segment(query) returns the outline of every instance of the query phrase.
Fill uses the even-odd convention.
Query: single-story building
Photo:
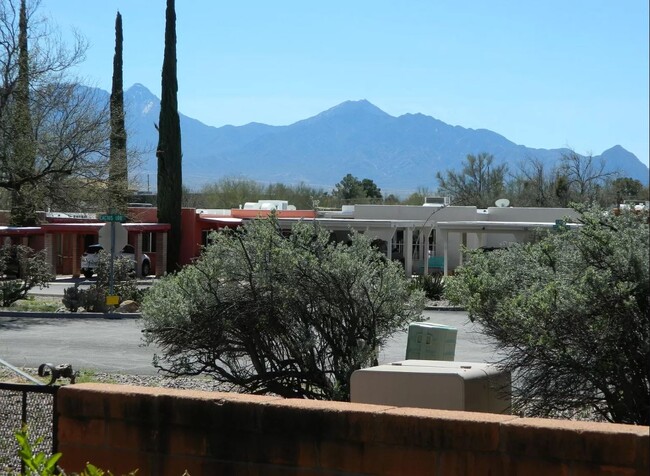
[[[267,218],[273,209],[282,228],[289,229],[297,221],[314,221],[331,232],[335,240],[346,241],[351,230],[371,235],[388,258],[402,261],[407,275],[429,273],[432,266],[448,274],[463,262],[463,248],[499,247],[509,242],[532,240],[534,231],[554,226],[557,221],[578,216],[574,210],[563,208],[530,208],[494,207],[483,209],[467,206],[448,206],[444,202],[420,206],[392,205],[362,205],[344,206],[340,211],[296,210],[284,201],[259,201],[239,209],[205,209],[183,208],[181,219],[182,230],[180,264],[188,264],[199,255],[210,231],[237,227],[249,220]],[[98,243],[100,234],[112,225],[100,221],[101,214],[76,214],[54,213],[44,215],[44,223],[38,227],[21,228],[0,226],[0,236],[3,240],[27,245],[37,250],[45,249],[54,273],[79,276],[81,255],[88,245]],[[149,254],[152,264],[152,273],[159,277],[166,272],[167,234],[170,224],[157,223],[157,210],[153,207],[132,207],[127,211],[128,222],[122,225],[127,234],[127,242],[136,249],[136,263],[140,263],[142,253]]]

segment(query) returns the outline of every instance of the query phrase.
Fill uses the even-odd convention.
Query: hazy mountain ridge
[[[570,150],[565,148],[553,149],[535,149],[516,144],[499,134],[486,129],[472,129],[449,125],[435,118],[418,113],[393,117],[365,100],[344,102],[318,114],[287,126],[273,126],[257,123],[235,126],[212,127],[181,114],[181,134],[183,145],[183,175],[185,186],[196,187],[227,177],[243,177],[263,182],[281,182],[292,184],[303,181],[314,186],[330,188],[349,172],[360,178],[372,178],[384,192],[406,193],[422,186],[437,189],[436,172],[451,169],[459,169],[467,154],[492,153],[498,161],[507,162],[514,170],[518,163],[531,156],[552,164]],[[142,172],[153,176],[156,172],[155,147],[159,138],[153,125],[159,121],[160,100],[139,83],[125,91],[128,139],[135,148],[152,152],[145,154]],[[632,153],[617,145],[601,153],[609,171],[620,169],[623,175],[648,183],[648,168]]]

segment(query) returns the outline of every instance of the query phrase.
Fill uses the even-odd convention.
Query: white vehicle
[[[103,251],[104,247],[100,244],[95,244],[88,246],[88,247],[81,257],[81,273],[87,278],[91,278],[99,261],[99,252]],[[133,269],[135,269],[135,250],[133,246],[129,244],[126,244],[119,253],[116,254],[116,258],[126,258],[131,260],[133,264]],[[141,257],[141,264],[142,276],[146,276],[149,275],[151,268],[151,264],[149,256],[143,253]]]

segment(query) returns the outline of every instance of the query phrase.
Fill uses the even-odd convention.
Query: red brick
[[[69,385],[63,386],[58,390],[57,407],[57,413],[62,416],[82,417],[93,418],[105,418],[105,399],[103,394],[95,392],[91,392],[81,384],[76,385]]]
[[[571,476],[591,476],[595,475],[604,476],[634,476],[638,474],[640,476],[646,476],[648,472],[638,472],[634,469],[609,466],[604,466],[582,463],[584,464],[573,464],[571,467]]]
[[[556,476],[572,476],[566,464],[559,461],[550,461],[535,459],[530,459],[522,458],[520,459],[512,460],[510,466],[511,474],[515,475],[538,476],[547,476],[551,475]]]
[[[168,446],[170,454],[178,455],[199,456],[207,456],[207,441],[206,436],[203,431],[199,429],[192,431],[191,429],[187,428],[172,427],[169,432],[169,442]]]
[[[379,416],[377,428],[373,440],[379,443],[404,446],[413,445],[430,449],[488,451],[495,451],[499,448],[500,424],[516,418],[508,415],[503,415],[408,408],[388,410]]]
[[[251,459],[257,462],[276,465],[297,466],[299,461],[304,460],[308,455],[304,452],[308,448],[312,441],[309,439],[301,442],[299,436],[295,435],[284,435],[264,433],[259,438],[256,450],[257,455]]]
[[[360,443],[345,441],[324,441],[317,445],[316,451],[317,451],[316,461],[301,461],[300,467],[305,468],[317,468],[330,470],[334,471],[351,472],[357,473],[361,471],[363,463],[364,448]]]
[[[362,474],[378,474],[388,476],[399,476],[403,475],[416,476],[433,475],[437,457],[435,451],[412,447],[368,445],[364,449],[362,467]]]
[[[508,467],[507,460],[501,453],[497,452],[484,453],[467,451],[465,454],[465,462],[467,470],[467,474],[471,475],[494,476],[508,476],[507,467]]]
[[[523,418],[503,423],[501,428],[502,450],[512,455],[530,456],[542,459],[589,462],[604,465],[635,467],[637,460],[637,452],[647,447],[649,436],[647,427],[628,425],[533,418]]]
[[[80,469],[86,460],[120,474],[140,467],[140,474],[163,474],[170,468],[204,474],[318,476],[329,474],[442,475],[451,474],[515,476],[523,474],[611,475],[648,474],[648,427],[641,427],[519,418],[503,415],[299,400],[286,400],[270,397],[96,384],[63,387],[59,394],[60,423],[59,442],[65,460]]]
[[[143,446],[146,442],[149,436],[147,429],[132,423],[127,423],[122,420],[112,420],[108,422],[107,435],[107,442],[110,447],[121,449],[135,449],[133,448],[144,449]]]
[[[356,442],[366,441],[376,434],[376,427],[383,411],[391,409],[395,407],[364,404],[355,404],[347,402],[336,402],[299,399],[280,399],[275,401],[264,404],[264,423],[274,431],[284,432],[288,431],[299,432],[303,435],[311,435],[321,440],[328,441],[335,441],[342,440]]]
[[[102,446],[105,442],[105,423],[103,420],[82,418],[71,418],[60,416],[58,420],[58,440],[73,443],[81,443],[85,445],[98,446]]]

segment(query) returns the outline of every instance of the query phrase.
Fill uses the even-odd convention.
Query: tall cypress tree
[[[159,138],[156,154],[158,160],[157,193],[158,221],[172,225],[168,235],[167,248],[167,270],[172,272],[180,268],[179,264],[181,233],[182,161],[180,120],[178,112],[177,95],[178,86],[176,64],[176,32],[175,28],[176,18],[174,0],[167,0],[166,13],[165,42],[162,76],[161,107],[158,130]]]
[[[113,62],[112,90],[110,100],[110,123],[111,127],[110,142],[109,177],[110,203],[111,208],[122,213],[126,212],[128,185],[128,177],[126,144],[127,136],[125,127],[123,91],[123,63],[122,52],[123,48],[122,17],[118,10],[115,22],[115,50]]]
[[[36,197],[33,184],[27,179],[32,176],[35,165],[36,149],[33,134],[30,107],[29,55],[28,51],[26,1],[21,0],[19,23],[19,47],[18,70],[15,98],[15,107],[13,117],[13,126],[16,139],[12,156],[14,160],[13,175],[12,179],[16,185],[11,194],[11,212],[10,223],[15,226],[34,226],[38,222],[36,214]]]

